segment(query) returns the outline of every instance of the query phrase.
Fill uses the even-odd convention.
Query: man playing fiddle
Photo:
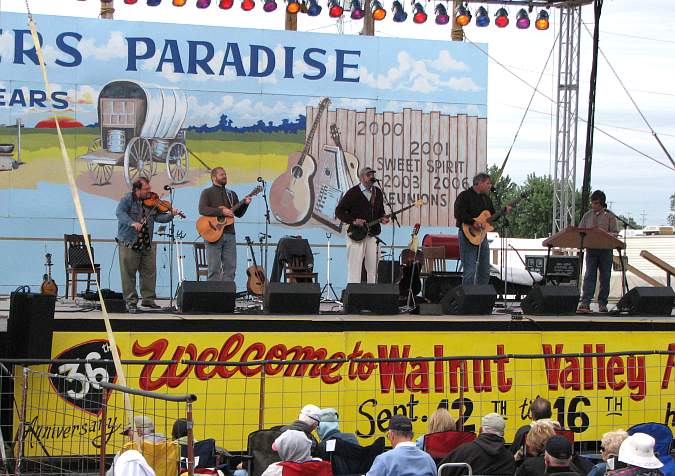
[[[136,289],[136,273],[140,275],[141,306],[157,310],[160,306],[155,303],[156,293],[156,247],[152,242],[155,222],[164,223],[170,222],[175,215],[183,215],[180,210],[173,208],[165,212],[159,212],[157,208],[143,203],[154,195],[148,179],[141,177],[132,184],[132,190],[124,195],[117,206],[116,213],[118,224],[119,261],[123,295],[128,311],[135,314],[138,310],[138,295]]]

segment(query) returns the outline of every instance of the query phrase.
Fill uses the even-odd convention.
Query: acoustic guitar
[[[347,230],[347,235],[354,241],[361,241],[367,237],[370,229],[374,225],[380,222],[381,217],[361,225],[350,224]],[[426,203],[424,199],[420,198],[414,202],[394,212],[384,216],[385,217],[389,218],[413,207],[425,205]]]
[[[226,217],[222,216],[218,217],[202,216],[196,221],[196,228],[200,236],[208,242],[213,243],[217,242],[222,236],[224,228],[234,223],[235,219],[234,217]],[[244,199],[248,197],[253,197],[262,191],[262,186],[257,186],[231,209],[234,214],[240,207],[244,205]]]
[[[51,269],[53,265],[51,261],[52,256],[49,252],[45,256],[46,261],[45,266],[47,272],[43,276],[43,281],[41,287],[41,293],[47,295],[52,295],[56,296],[58,293],[58,287],[55,282],[52,278],[51,273]]]
[[[266,274],[263,267],[257,265],[255,254],[253,247],[253,243],[250,237],[246,236],[245,238],[246,242],[249,247],[254,264],[247,269],[247,289],[250,294],[258,296],[263,296],[266,285]]]
[[[314,205],[313,177],[316,171],[316,161],[309,153],[314,136],[322,115],[330,103],[330,98],[323,98],[320,103],[318,111],[306,139],[302,152],[289,155],[287,169],[284,173],[275,179],[270,189],[270,203],[272,212],[275,218],[283,224],[295,226],[303,224],[309,220]]]
[[[478,230],[471,225],[465,224],[467,223],[462,224],[462,229],[465,236],[469,242],[476,246],[480,245],[487,235],[487,233],[494,230],[492,223],[506,213],[507,207],[505,207],[493,214],[491,214],[489,210],[484,210],[476,217],[474,219],[475,224],[479,224],[483,225],[482,229]],[[530,191],[526,190],[520,194],[521,195],[507,205],[509,206],[514,206],[529,195]]]
[[[421,290],[421,283],[420,274],[424,261],[424,256],[423,251],[419,249],[418,235],[420,230],[420,223],[414,225],[409,244],[407,249],[402,250],[400,257],[400,261],[402,266],[401,277],[399,284],[399,295],[404,296],[408,295],[409,291],[412,291],[413,296],[417,296]]]

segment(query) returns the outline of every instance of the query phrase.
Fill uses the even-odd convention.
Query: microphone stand
[[[500,230],[500,240],[501,244],[500,249],[501,257],[500,268],[502,275],[503,285],[503,310],[505,314],[508,309],[508,301],[507,297],[508,289],[508,252],[507,248],[509,223],[508,218],[504,217]],[[495,197],[497,205],[497,209],[502,210],[502,198],[496,187],[493,193]]]
[[[174,300],[176,292],[174,292],[173,285],[173,256],[174,252],[175,232],[175,225],[174,221],[175,217],[174,215],[169,223],[169,230],[168,234],[163,235],[168,236],[169,240],[169,277],[170,281],[169,285],[170,295],[170,302],[169,309],[172,313],[174,310]],[[175,193],[175,188],[171,187],[169,188],[170,202],[173,204],[175,201],[174,197]]]
[[[623,226],[624,236],[624,243],[623,256],[621,248],[617,250],[619,255],[621,267],[622,279],[622,298],[623,298],[628,289],[628,285],[626,272],[624,258],[628,259],[626,251],[627,247],[627,228],[635,229],[635,227],[631,226],[627,221],[622,218],[618,216],[612,211],[606,208],[605,207],[605,211],[613,216],[617,221],[621,222]]]
[[[393,207],[391,203],[388,199],[383,186],[380,180],[374,178],[374,182],[379,184],[382,192],[383,198],[385,205],[389,208],[390,216],[392,223],[392,236],[390,248],[391,256],[391,279],[390,283],[393,285],[395,282],[395,267],[394,263],[395,257],[395,234],[396,226],[400,227],[401,226],[396,213],[394,213]]]
[[[270,210],[267,197],[266,188],[266,181],[262,179],[258,180],[260,181],[262,188],[262,195],[265,207],[265,223],[264,242],[264,246],[263,244],[265,250],[264,255],[264,262],[263,267],[266,273],[268,269],[268,247],[269,245],[268,240],[270,236],[269,234],[270,216]]]

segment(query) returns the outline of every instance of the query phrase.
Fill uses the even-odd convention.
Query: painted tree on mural
[[[671,226],[675,226],[675,193],[672,193],[670,197],[670,212],[667,218],[667,223]]]

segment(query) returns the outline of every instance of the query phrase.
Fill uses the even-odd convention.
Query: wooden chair
[[[296,282],[318,282],[318,273],[312,271],[306,264],[304,256],[293,256],[290,261],[285,262],[284,271],[284,278],[285,282],[293,283]]]
[[[427,247],[423,247],[424,263],[424,268],[423,270],[424,274],[429,275],[436,273],[446,273],[446,263],[445,248],[441,246],[431,246]]]
[[[77,282],[86,282],[88,292],[92,282],[96,282],[91,278],[95,272],[97,282],[100,283],[100,265],[95,263],[92,269],[87,251],[85,241],[83,235],[73,234],[64,234],[64,258],[66,282],[65,289],[65,297],[69,298],[69,288],[73,300],[77,295]],[[86,279],[79,278],[79,275],[87,275]],[[94,250],[92,246],[91,250],[92,258],[94,258]],[[91,235],[88,240],[91,242]]]
[[[194,256],[196,275],[196,280],[200,282],[200,276],[208,277],[208,266],[207,262],[206,255],[205,243],[195,242],[193,245]]]

